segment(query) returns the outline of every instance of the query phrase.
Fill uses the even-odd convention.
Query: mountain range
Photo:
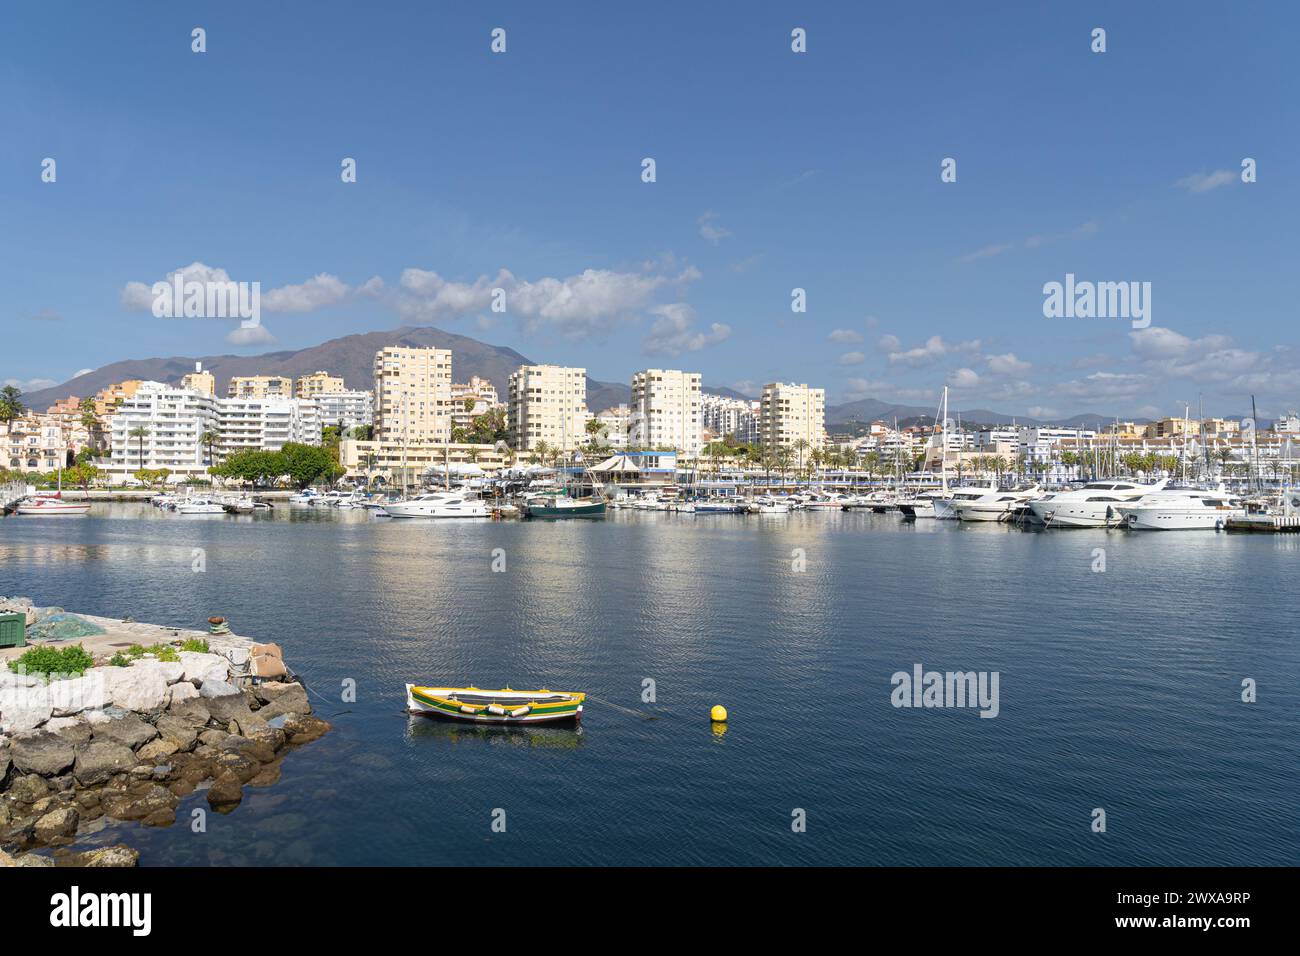
[[[509,375],[521,365],[535,364],[518,351],[429,326],[404,326],[393,330],[346,335],[305,349],[270,352],[254,356],[224,355],[159,357],[124,360],[105,365],[56,386],[28,393],[23,400],[29,407],[40,410],[67,396],[88,397],[109,384],[134,379],[176,382],[199,362],[216,378],[217,394],[224,395],[231,376],[282,375],[296,378],[322,369],[343,378],[348,389],[372,389],[374,354],[384,346],[438,347],[452,350],[455,381],[463,382],[476,375],[492,382],[504,401]],[[932,407],[902,405],[866,398],[826,407],[828,431],[837,424],[935,415]],[[596,412],[630,401],[630,385],[600,381],[587,377],[587,406]],[[982,409],[952,410],[953,417],[970,423],[1043,425],[1049,422]],[[1092,425],[1112,419],[1110,415],[1084,414],[1049,423],[1057,425]],[[753,398],[728,387],[704,385],[704,392],[735,398]]]

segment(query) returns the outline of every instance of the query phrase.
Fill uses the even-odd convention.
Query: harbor
[[[1233,864],[1246,841],[1256,862],[1286,863],[1300,848],[1268,822],[1299,811],[1285,755],[1292,721],[1275,684],[1300,679],[1300,662],[1287,631],[1274,626],[1275,597],[1289,588],[1300,539],[1293,535],[1094,531],[1027,533],[1012,523],[904,519],[898,512],[804,508],[782,514],[704,515],[618,508],[597,521],[392,520],[358,509],[275,506],[269,513],[188,518],[140,503],[100,503],[86,517],[0,521],[0,588],[109,620],[188,622],[200,634],[214,609],[229,616],[234,631],[279,643],[329,732],[283,761],[277,784],[245,787],[232,813],[214,814],[201,789],[178,803],[172,827],[110,822],[87,849],[124,844],[139,853],[139,866],[295,862],[316,865],[542,863],[564,853],[574,862],[829,864]],[[517,688],[585,693],[581,721],[498,726],[409,714],[406,686]],[[998,718],[893,709],[889,675],[914,663],[1002,673]],[[1126,828],[1124,841],[1089,842],[1085,820],[1100,791]],[[805,807],[814,826],[791,841],[789,808]],[[207,832],[194,834],[185,821],[194,808],[209,810]],[[1260,680],[1259,703],[1240,702],[1242,678]],[[495,808],[508,814],[508,835],[488,839]],[[729,721],[715,726],[709,711],[721,702]],[[1060,824],[1083,813],[1079,837]],[[954,844],[950,826],[971,835]]]

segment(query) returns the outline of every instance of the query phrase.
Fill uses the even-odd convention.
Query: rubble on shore
[[[239,805],[246,787],[266,787],[278,782],[281,762],[292,749],[321,737],[331,726],[313,715],[306,689],[283,664],[278,646],[258,644],[244,637],[81,616],[104,631],[100,637],[43,646],[83,645],[96,664],[77,677],[18,673],[0,663],[0,866],[133,866],[139,854],[122,845],[70,852],[79,836],[103,827],[103,818],[149,826],[171,826],[181,800],[203,788],[210,809],[227,814]],[[0,598],[0,610],[31,607],[30,600]],[[2,658],[12,667],[17,655],[6,649]],[[186,641],[192,649],[205,641],[207,650],[181,650]]]

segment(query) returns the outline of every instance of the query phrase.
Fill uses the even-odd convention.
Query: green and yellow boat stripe
[[[474,714],[465,714],[460,708],[465,702],[452,701],[423,694],[412,688],[412,696],[420,702],[445,712],[464,717],[476,716],[486,711],[486,705],[468,705],[476,708]],[[582,702],[582,697],[565,702],[532,705],[529,714],[522,716],[545,715],[575,712]]]

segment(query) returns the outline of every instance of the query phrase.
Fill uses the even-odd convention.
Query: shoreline
[[[170,827],[182,798],[204,789],[209,810],[226,814],[239,807],[245,787],[268,787],[278,782],[281,763],[289,753],[327,733],[331,725],[314,717],[305,686],[284,662],[279,647],[238,635],[63,612],[61,608],[37,607],[27,598],[0,598],[0,613],[25,613],[28,633],[54,627],[99,631],[63,640],[31,639],[24,648],[0,647],[0,750],[0,866],[134,866],[139,853],[124,843],[72,853],[68,848],[103,826],[102,819]],[[80,646],[95,662],[76,677],[15,672],[16,660],[32,648],[67,649]]]

